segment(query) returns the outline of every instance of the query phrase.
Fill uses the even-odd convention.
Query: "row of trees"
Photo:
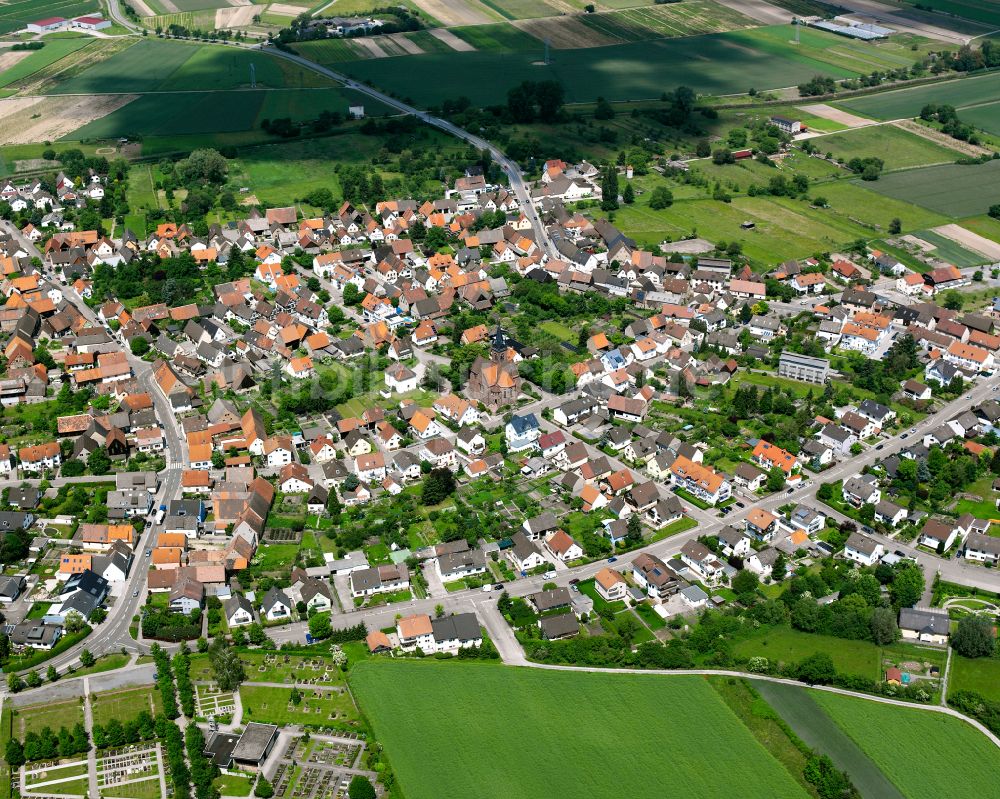
[[[5,758],[9,766],[16,768],[27,762],[42,760],[52,760],[86,753],[91,749],[90,739],[82,723],[78,722],[73,728],[61,727],[57,733],[47,726],[39,732],[27,731],[23,742],[13,737],[8,740],[5,750]]]
[[[172,659],[171,664],[175,677],[181,710],[189,718],[194,718],[196,703],[195,704],[194,688],[190,676],[190,665],[189,650],[184,643]]]
[[[158,644],[154,643],[151,648],[151,652],[156,668],[156,684],[160,692],[165,716],[169,719],[175,719],[180,715],[177,703],[177,698],[169,655]]]
[[[189,724],[185,731],[185,742],[188,760],[190,764],[191,779],[194,785],[196,799],[218,799],[219,791],[213,784],[215,779],[219,774],[219,769],[212,761],[204,755],[205,747],[204,734],[196,724]]]
[[[99,749],[123,746],[153,739],[155,735],[155,722],[149,711],[143,710],[134,718],[124,722],[116,718],[112,718],[104,725],[95,724],[93,728],[93,743]]]

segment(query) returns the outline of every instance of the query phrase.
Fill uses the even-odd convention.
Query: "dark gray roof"
[[[478,619],[474,613],[464,613],[431,620],[434,639],[439,642],[456,639],[463,642],[479,640],[482,636]]]
[[[579,631],[579,625],[575,615],[571,612],[542,618],[539,623],[543,637],[549,639],[555,639],[577,634]]]

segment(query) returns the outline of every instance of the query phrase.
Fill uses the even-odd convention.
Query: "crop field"
[[[688,2],[625,10],[608,13],[583,15],[581,22],[601,34],[623,41],[639,41],[660,37],[675,37],[724,32],[754,26],[755,21],[737,11],[708,0],[692,0]]]
[[[885,175],[877,181],[869,183],[866,187],[881,194],[910,202],[954,218],[958,218],[982,214],[992,205],[1000,201],[1000,161],[990,161],[984,164],[936,166]]]
[[[215,28],[215,12],[212,8],[201,11],[190,11],[167,14],[144,18],[143,24],[154,31],[158,28],[166,29],[171,25],[177,25],[192,30],[198,30],[207,31]]]
[[[31,76],[43,68],[58,61],[71,53],[81,49],[95,41],[89,37],[61,39],[48,39],[43,49],[31,52],[24,58],[11,67],[0,73],[0,87],[4,87],[24,78]]]
[[[876,119],[890,119],[911,118],[917,116],[924,104],[945,103],[953,106],[961,112],[960,116],[965,119],[971,111],[968,107],[995,103],[1000,95],[1000,73],[993,72],[984,75],[890,91],[838,101],[834,105]]]
[[[954,162],[962,154],[892,124],[859,128],[819,138],[813,142],[823,153],[830,152],[836,157],[849,161],[853,158],[879,157],[885,161],[885,168],[890,170]]]
[[[482,4],[496,12],[505,19],[512,20],[528,19],[546,17],[554,17],[561,13],[561,10],[544,2],[544,0],[481,0]]]
[[[963,121],[991,134],[1000,135],[1000,102],[996,102],[960,109],[960,117]]]
[[[295,51],[301,55],[322,65],[327,65],[364,58],[368,55],[361,53],[352,41],[341,39],[326,39],[299,43],[294,46]]]
[[[879,768],[818,705],[813,697],[815,693],[803,687],[778,684],[762,681],[750,681],[753,686],[767,702],[803,741],[819,751],[829,756],[839,768],[849,773],[852,781],[862,796],[883,799],[905,799],[898,789]]]
[[[270,56],[240,50],[168,41],[145,40],[59,84],[50,94],[148,93],[160,91],[232,89],[248,86],[250,65],[255,66],[257,86],[261,88],[295,88],[330,85],[330,81],[313,72]]]
[[[224,8],[231,5],[226,0],[172,0],[173,4],[182,12],[209,9]]]
[[[0,34],[21,29],[25,27],[27,23],[44,18],[58,16],[70,18],[83,15],[87,13],[96,11],[99,7],[97,0],[23,0],[0,6]]]
[[[452,28],[451,32],[472,46],[477,50],[501,53],[517,53],[530,52],[536,54],[540,53],[538,40],[515,27],[506,23],[486,25],[478,25]]]
[[[696,799],[738,795],[741,799],[803,797],[807,794],[751,734],[705,681],[696,677],[668,677],[546,671],[477,664],[371,661],[357,664],[350,677],[354,693],[384,748],[408,799],[436,799],[443,796],[542,797],[561,799],[583,796],[660,799],[666,785],[684,785],[683,795]],[[449,768],[427,769],[427,752],[448,752]],[[705,745],[711,739],[711,767],[706,767]]]
[[[960,720],[940,713],[889,705],[823,692],[813,692],[813,699],[829,715],[900,790],[909,799],[938,799],[944,795],[952,799],[979,799],[995,791],[995,774],[1000,765],[1000,750],[975,728]]]
[[[1000,10],[994,0],[906,0],[910,5],[931,8],[942,14],[959,16],[971,20],[987,24],[994,28],[1000,28]],[[943,24],[947,28],[947,21]]]
[[[820,73],[844,78],[856,73],[814,59],[811,49],[798,51],[786,44],[784,55],[771,45],[766,49],[757,49],[752,41],[740,38],[756,31],[734,32],[676,39],[663,39],[597,48],[558,51],[549,66],[541,65],[543,44],[519,31],[517,35],[534,43],[528,52],[485,52],[484,42],[475,38],[486,33],[495,38],[498,26],[479,26],[454,31],[477,47],[478,52],[438,53],[407,57],[404,62],[393,59],[375,59],[342,64],[339,68],[355,77],[413,100],[416,104],[430,106],[464,93],[477,105],[501,101],[509,88],[524,80],[559,79],[566,88],[567,102],[593,102],[599,94],[614,100],[658,98],[664,90],[664,76],[669,76],[669,86],[687,85],[699,92],[719,95],[795,84]],[[443,74],[463,74],[461,91],[450,82],[439,79]],[[506,32],[496,46],[523,46],[523,39],[512,40]],[[481,27],[491,30],[475,33]]]
[[[963,247],[957,242],[930,230],[914,231],[915,236],[935,247],[934,255],[960,268],[973,267],[987,263],[989,259]],[[991,502],[985,503],[995,515],[996,509],[995,503]]]

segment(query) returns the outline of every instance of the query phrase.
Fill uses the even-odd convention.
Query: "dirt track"
[[[991,154],[991,150],[980,146],[958,140],[942,132],[920,124],[913,120],[900,120],[892,123],[896,126],[950,149],[975,157]]]
[[[41,141],[54,141],[71,133],[86,124],[107,115],[135,99],[138,95],[84,95],[80,96],[11,98],[0,100],[0,144],[24,144]]]
[[[416,0],[417,6],[447,27],[456,26],[485,24],[497,21],[481,10],[465,3],[463,0]]]
[[[444,43],[456,51],[462,52],[475,51],[476,48],[470,43],[460,38],[450,31],[444,28],[434,28],[427,30],[430,34]]]

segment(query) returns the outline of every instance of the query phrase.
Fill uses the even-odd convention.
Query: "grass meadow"
[[[351,674],[352,689],[382,743],[407,799],[435,799],[442,796],[543,796],[552,799],[586,796],[627,796],[633,799],[657,799],[664,795],[664,786],[683,785],[684,795],[693,799],[740,795],[741,799],[803,797],[808,795],[753,736],[703,678],[546,671],[477,664],[372,661],[356,665]],[[447,752],[448,768],[428,768],[428,752]],[[711,741],[710,768],[706,759],[706,742]]]
[[[924,104],[950,104],[961,111],[969,106],[992,103],[1000,96],[1000,73],[993,72],[987,74],[920,86],[877,93],[838,101],[834,105],[859,114],[877,119],[890,119],[911,118],[917,116]],[[961,116],[964,120],[968,114],[962,112]]]
[[[849,161],[853,158],[880,157],[885,161],[885,169],[891,170],[955,162],[963,154],[893,125],[881,125],[860,128],[815,139],[814,144],[824,153],[831,152],[834,157]]]
[[[48,39],[45,43],[45,47],[40,50],[31,52],[28,56],[9,69],[0,73],[0,87],[4,87],[29,76],[45,67],[86,46],[95,40],[88,37],[61,39]]]
[[[1000,659],[994,658],[988,658],[968,659],[954,653],[949,673],[949,691],[953,692],[966,690],[975,692],[988,699],[995,701],[1000,701]]]
[[[1000,751],[983,735],[968,723],[941,713],[879,704],[866,700],[823,692],[813,692],[814,700],[909,799],[938,799],[944,795],[952,799],[979,799],[995,791],[995,774],[1000,765]]]

